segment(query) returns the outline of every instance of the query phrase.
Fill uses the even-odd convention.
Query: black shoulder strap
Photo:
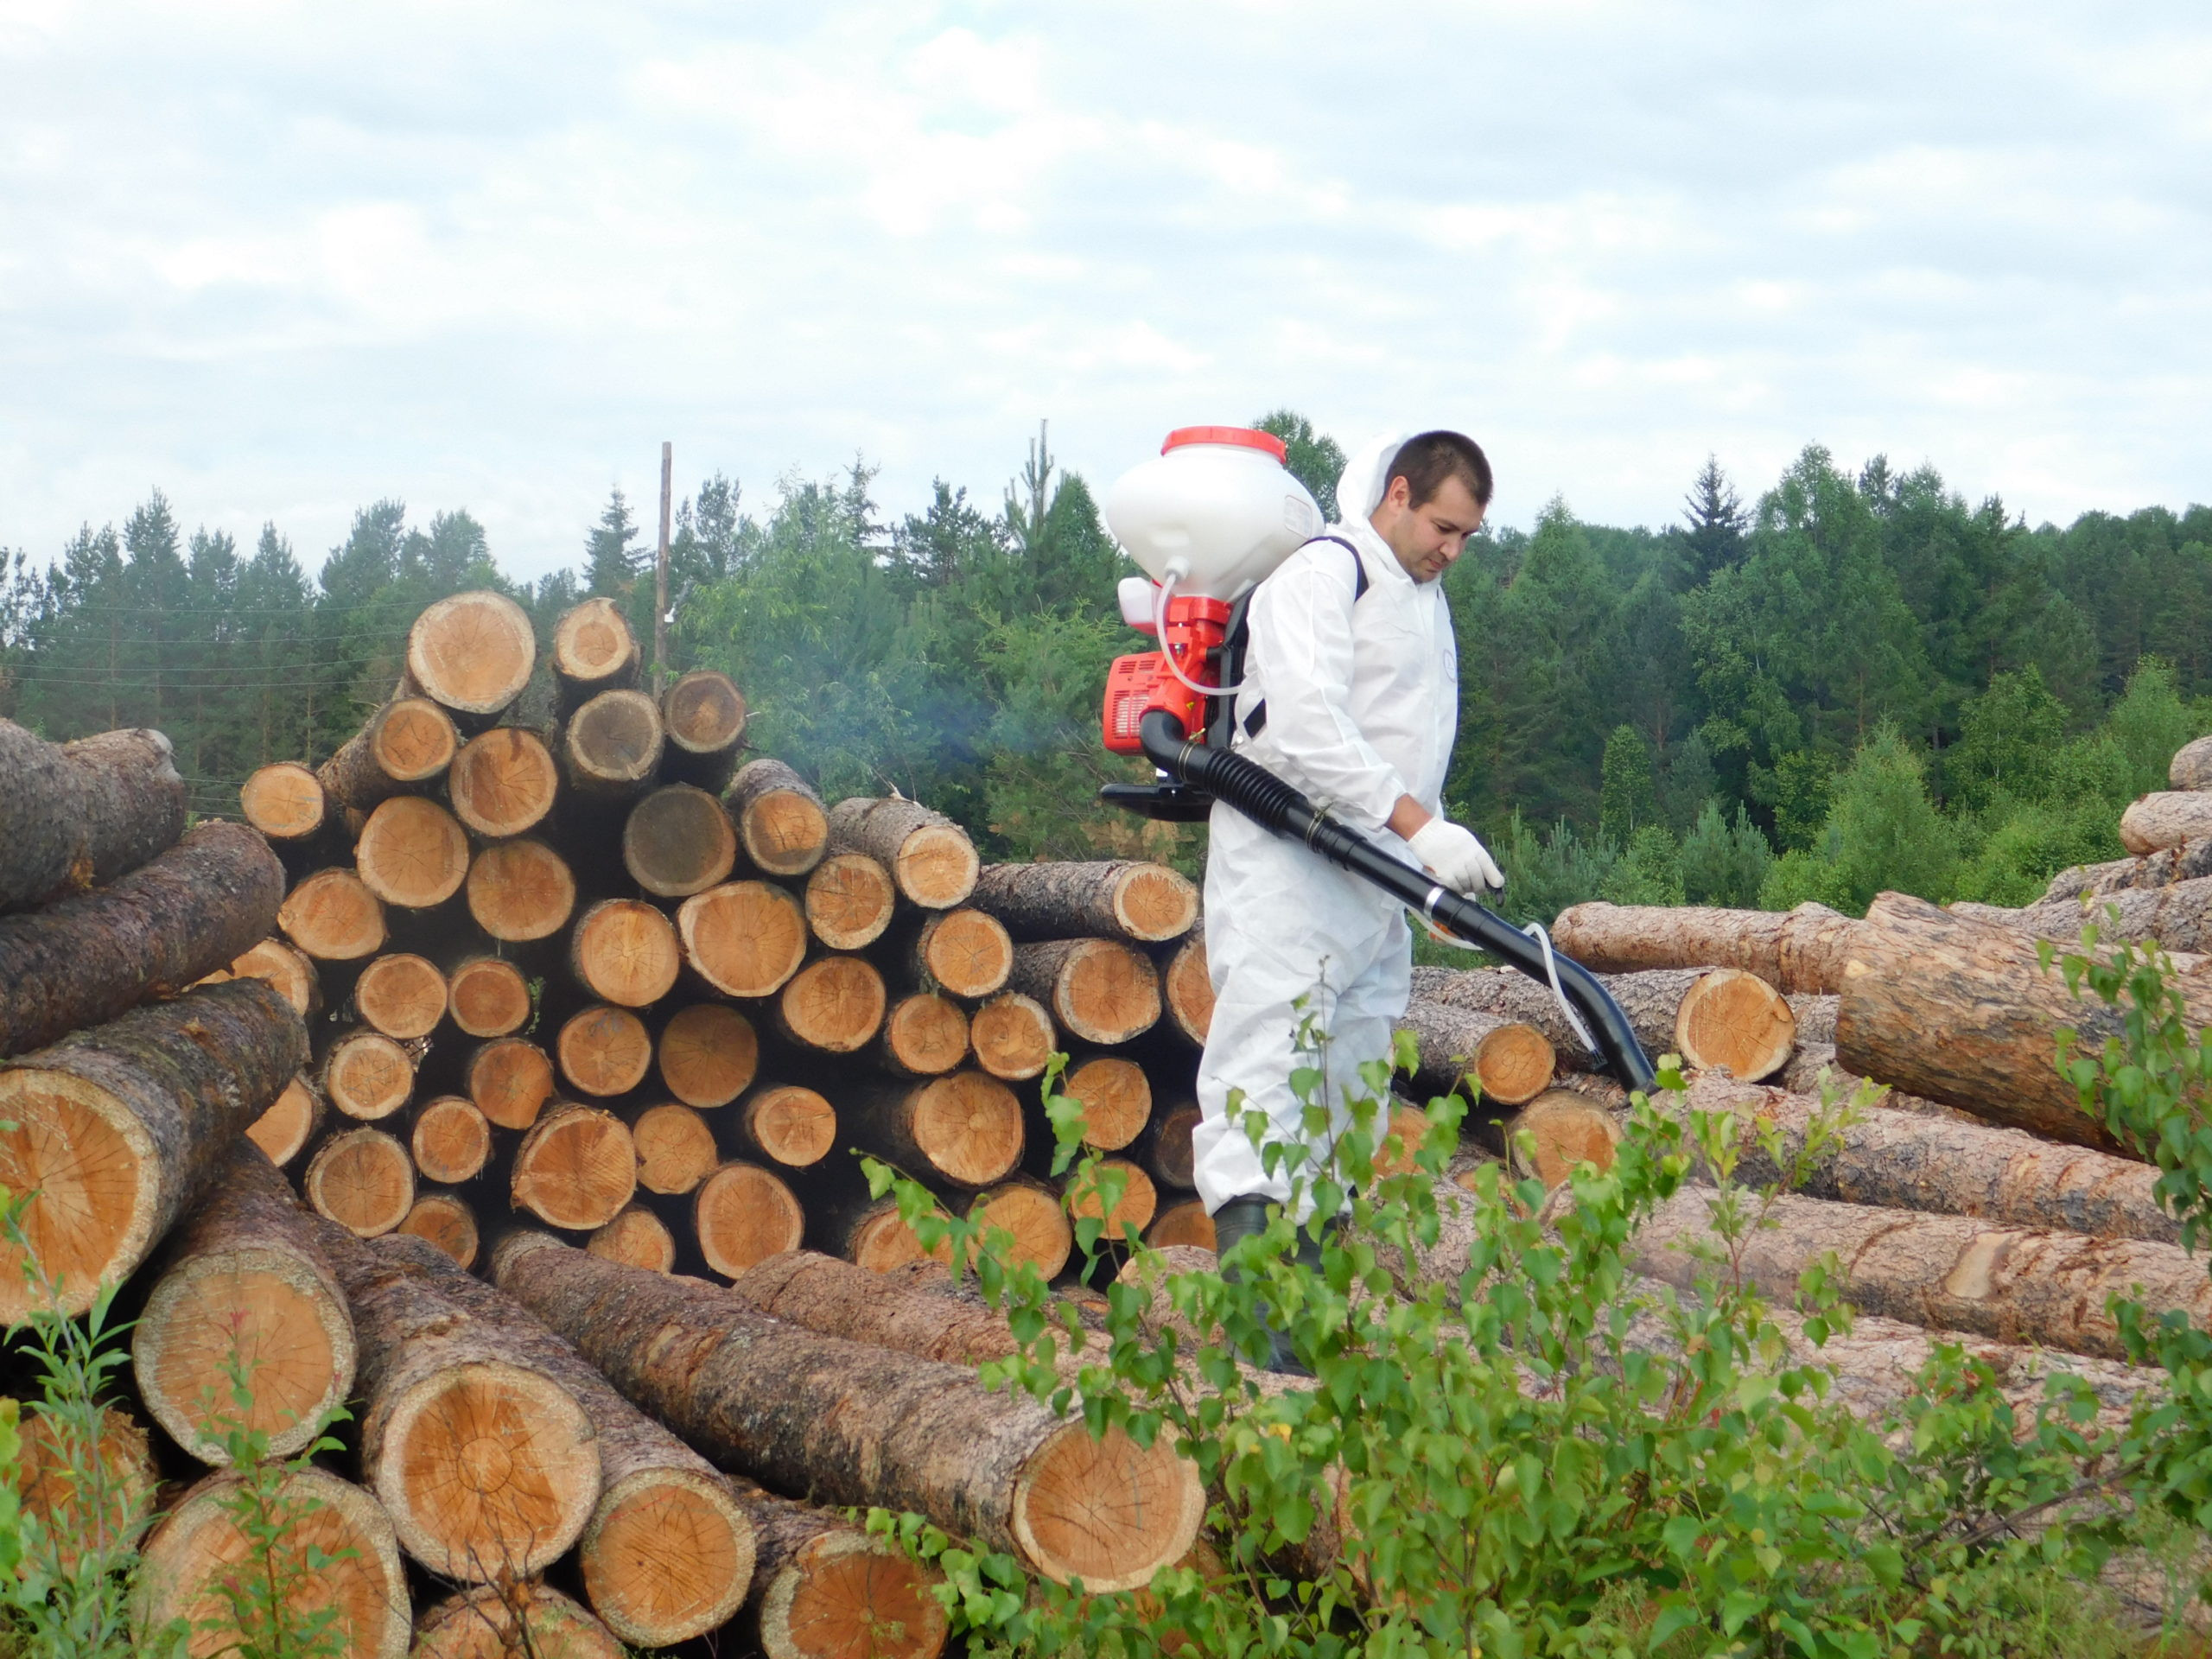
[[[1342,537],[1326,534],[1313,537],[1313,541],[1325,541],[1342,547],[1352,556],[1355,574],[1354,601],[1356,606],[1370,589],[1370,582],[1363,558],[1351,542]],[[1257,737],[1267,724],[1266,702],[1262,698],[1241,722],[1247,737]],[[1230,634],[1236,644],[1237,678],[1241,680],[1244,641],[1240,636],[1246,625],[1243,605],[1249,600],[1241,602],[1231,623]]]

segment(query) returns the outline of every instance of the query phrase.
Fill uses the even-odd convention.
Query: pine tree
[[[1713,456],[1710,455],[1684,500],[1688,531],[1682,536],[1682,556],[1678,567],[1677,587],[1684,589],[1703,585],[1716,571],[1738,565],[1745,556],[1748,520],[1740,499]]]
[[[640,533],[620,486],[615,486],[595,526],[587,534],[584,591],[590,595],[627,599],[632,594],[643,565],[644,553],[633,546]]]

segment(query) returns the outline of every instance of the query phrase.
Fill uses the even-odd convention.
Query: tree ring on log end
[[[754,1529],[721,1480],[687,1470],[662,1468],[634,1471],[605,1491],[580,1544],[579,1558],[588,1599],[597,1614],[622,1641],[644,1648],[665,1648],[719,1628],[733,1617],[749,1591],[754,1564]]]
[[[828,949],[856,951],[876,941],[886,931],[896,911],[897,893],[890,877],[880,863],[867,855],[847,852],[825,857],[809,876],[804,892],[804,908],[810,928]]]
[[[404,1041],[429,1036],[444,1017],[450,991],[443,975],[427,959],[413,953],[399,952],[377,956],[363,970],[355,988],[355,1001],[362,1018],[387,1037]]]
[[[635,1197],[638,1155],[628,1127],[607,1112],[596,1108],[564,1106],[538,1121],[515,1154],[510,1190],[514,1205],[529,1211],[548,1225],[568,1230],[592,1230],[606,1224]]]
[[[1166,866],[1139,862],[1122,872],[1116,885],[1113,899],[1116,918],[1130,938],[1147,943],[1162,943],[1179,937],[1189,930],[1198,909],[1197,892],[1189,880]]]
[[[639,1166],[638,1182],[649,1192],[669,1197],[692,1192],[721,1161],[714,1135],[705,1119],[691,1108],[673,1103],[653,1105],[638,1116],[631,1128]]]
[[[378,767],[395,783],[408,784],[425,782],[447,771],[455,758],[459,735],[449,716],[436,703],[424,697],[406,697],[395,700],[378,716],[369,747]]]
[[[728,677],[714,670],[693,670],[682,676],[668,689],[664,703],[664,720],[668,740],[689,753],[715,753],[731,747],[743,734],[747,711],[744,697]]]
[[[1101,1056],[1085,1059],[1071,1068],[1059,1088],[1062,1093],[1084,1103],[1084,1143],[1105,1152],[1126,1148],[1141,1132],[1151,1116],[1152,1099],[1149,1080],[1141,1065],[1120,1057]]]
[[[371,813],[356,845],[356,869],[365,885],[383,902],[413,910],[432,909],[459,892],[470,870],[470,856],[466,831],[451,813],[435,802],[416,796],[396,796],[378,805]]]
[[[532,1008],[528,981],[515,963],[493,957],[474,957],[455,969],[448,986],[448,1008],[456,1027],[467,1035],[478,1038],[494,1038],[512,1034],[527,1023]]]
[[[805,1218],[795,1197],[780,1179],[760,1166],[741,1162],[727,1163],[699,1187],[694,1201],[694,1216],[699,1249],[708,1265],[715,1273],[733,1280],[767,1258],[800,1247]]]
[[[146,1126],[103,1089],[67,1073],[42,1071],[19,1065],[0,1073],[0,1186],[11,1194],[31,1194],[21,1216],[22,1231],[60,1311],[73,1316],[89,1308],[103,1280],[127,1277],[148,1249],[160,1182],[157,1153]],[[13,1325],[45,1302],[25,1281],[23,1251],[12,1241],[0,1241],[0,1322]]]
[[[759,880],[728,882],[687,899],[679,910],[677,922],[684,960],[713,987],[728,995],[754,998],[773,995],[798,971],[804,958],[808,930],[798,899],[783,889]]]
[[[1206,1039],[1216,1000],[1202,938],[1182,945],[1173,956],[1166,972],[1166,996],[1178,1027],[1192,1041],[1202,1045]]]
[[[1014,1260],[1033,1263],[1047,1281],[1059,1274],[1074,1248],[1073,1231],[1055,1193],[1022,1180],[981,1193],[969,1208],[968,1218],[1005,1230],[1012,1238]],[[950,1266],[950,1241],[937,1252],[939,1259]]]
[[[478,591],[455,594],[433,603],[419,615],[409,632],[406,658],[408,671],[416,687],[446,707],[467,714],[491,715],[505,707],[526,686],[535,663],[536,645],[529,617],[518,604],[501,594]]]
[[[1205,1501],[1196,1465],[1181,1458],[1165,1433],[1145,1450],[1117,1428],[1096,1440],[1079,1417],[1051,1436],[1027,1461],[1016,1480],[1012,1522],[1015,1540],[1034,1567],[1060,1583],[1079,1576],[1090,1592],[1108,1593],[1143,1586],[1158,1568],[1180,1559],[1196,1539]]]
[[[595,904],[577,924],[572,939],[572,958],[586,987],[605,1001],[632,1008],[645,1007],[664,996],[673,986],[682,963],[675,928],[658,909],[639,899],[611,899]]]
[[[1070,1031],[1086,1040],[1109,1045],[1128,1040],[1156,1024],[1160,1010],[1158,976],[1149,959],[1134,949],[1111,941],[1094,940],[1075,952],[1062,970],[1056,986],[1056,1011]]]
[[[760,1599],[760,1639],[767,1659],[935,1659],[947,1642],[946,1616],[931,1591],[928,1573],[881,1540],[842,1527],[809,1540],[767,1583]]]
[[[372,1030],[358,1030],[341,1039],[330,1051],[325,1066],[324,1086],[331,1105],[345,1116],[367,1122],[391,1116],[407,1103],[414,1085],[414,1065],[406,1049],[391,1038]]]
[[[452,1193],[429,1192],[420,1196],[396,1231],[423,1239],[447,1255],[465,1272],[474,1268],[480,1246],[480,1235],[474,1211],[465,1200]]]
[[[537,734],[524,728],[500,727],[481,734],[464,746],[452,766],[448,791],[456,815],[469,829],[487,838],[502,839],[524,834],[543,820],[556,800],[559,770],[550,752]]]
[[[532,941],[550,937],[565,926],[575,904],[576,892],[574,877],[565,861],[539,841],[526,837],[487,845],[469,866],[466,881],[467,900],[473,919],[493,939],[512,943]]]
[[[970,1045],[979,1066],[992,1076],[1007,1081],[1027,1080],[1042,1074],[1053,1052],[1055,1032],[1050,1013],[1042,1004],[1020,993],[1002,991],[975,1013],[970,1020]]]
[[[627,1009],[596,1004],[566,1020],[555,1039],[561,1072],[581,1091],[601,1097],[625,1094],[642,1082],[651,1067],[653,1057],[652,1039],[641,1019]]]
[[[595,683],[626,669],[639,655],[639,643],[613,600],[601,596],[586,600],[564,613],[556,626],[552,645],[555,664],[564,677],[583,683]]]
[[[1738,969],[1719,969],[1698,977],[1679,1003],[1674,1031],[1677,1050],[1689,1065],[1702,1070],[1724,1065],[1741,1082],[1756,1082],[1770,1075],[1787,1063],[1796,1043],[1796,1020],[1787,999],[1764,980]]]
[[[1482,1039],[1470,1059],[1478,1089],[1500,1105],[1518,1106],[1528,1103],[1550,1085],[1557,1066],[1556,1049],[1536,1027],[1514,1020],[1491,1032]]]
[[[835,1146],[837,1122],[835,1108],[826,1096],[810,1088],[789,1084],[766,1087],[742,1105],[747,1134],[765,1156],[786,1167],[806,1167],[819,1162]]]
[[[302,1183],[306,1198],[320,1215],[363,1238],[380,1236],[398,1228],[412,1207],[415,1197],[414,1170],[406,1147],[385,1132],[363,1126],[327,1141],[311,1160]]]
[[[667,785],[647,794],[628,813],[621,836],[625,868],[643,890],[662,898],[688,897],[727,880],[734,867],[738,839],[726,811],[715,796],[687,784]]]
[[[786,983],[779,995],[779,1014],[788,1034],[808,1047],[828,1052],[851,1053],[866,1046],[881,1028],[887,996],[880,973],[862,957],[839,955],[823,957],[805,966]]]
[[[465,1083],[469,1096],[492,1124],[511,1129],[531,1128],[553,1091],[554,1072],[551,1060],[537,1045],[521,1038],[510,1037],[487,1043],[470,1058]]]
[[[917,1075],[935,1076],[955,1070],[967,1056],[969,1046],[969,1021],[965,1012],[949,999],[934,993],[918,993],[899,1000],[887,1017],[885,1033],[887,1046],[899,1065]]]
[[[489,1123],[474,1103],[460,1096],[443,1096],[425,1103],[416,1114],[409,1146],[417,1168],[427,1179],[441,1185],[458,1185],[475,1179],[488,1160],[492,1151]]]
[[[374,955],[385,943],[386,929],[381,903],[353,869],[331,868],[313,873],[294,887],[281,906],[277,918],[280,930],[307,956],[320,960],[350,961]]]
[[[1159,1213],[1146,1235],[1146,1243],[1157,1249],[1179,1246],[1193,1246],[1211,1250],[1217,1249],[1217,1237],[1212,1222],[1201,1200],[1192,1198],[1169,1205]]]
[[[736,1010],[721,1004],[702,1002],[677,1011],[664,1029],[658,1051],[659,1071],[663,1080],[677,1100],[694,1108],[710,1109],[728,1104],[750,1086],[757,1069],[758,1039],[750,1022]]]
[[[1141,1236],[1151,1223],[1158,1209],[1158,1191],[1150,1176],[1137,1165],[1125,1159],[1102,1159],[1090,1178],[1071,1177],[1068,1193],[1070,1214],[1076,1218],[1101,1218],[1106,1223],[1105,1238],[1116,1241],[1125,1238],[1125,1226]],[[1103,1210],[1103,1193],[1096,1177],[1109,1172],[1120,1175],[1123,1180],[1122,1192],[1109,1212]]]
[[[990,995],[1003,988],[1014,961],[1012,941],[1002,922],[979,910],[958,908],[937,918],[929,925],[923,951],[925,970],[947,992],[957,996],[973,998]]]
[[[768,874],[789,877],[810,872],[823,858],[829,836],[829,823],[821,804],[810,794],[792,788],[766,791],[747,804],[738,820],[747,856],[758,868]]]
[[[296,762],[278,762],[260,767],[249,776],[240,790],[241,809],[247,821],[272,841],[302,839],[322,828],[327,803],[321,783],[310,769]]]
[[[513,1659],[526,1653],[542,1659],[627,1659],[623,1647],[599,1621],[568,1597],[538,1582],[505,1582],[476,1587],[450,1597],[422,1614],[410,1659]]]
[[[881,1274],[928,1257],[917,1236],[899,1215],[895,1200],[887,1198],[874,1205],[854,1224],[848,1236],[845,1256],[855,1265]]]
[[[584,1248],[588,1255],[662,1274],[671,1273],[674,1268],[677,1252],[674,1236],[658,1215],[640,1203],[633,1202],[588,1236]]]
[[[986,1186],[1007,1175],[1019,1159],[1024,1141],[1019,1099],[1003,1084],[978,1072],[969,1071],[935,1080],[921,1088],[913,1106],[912,1138],[936,1171],[947,1179],[972,1187]]]
[[[541,1374],[500,1360],[471,1360],[436,1370],[402,1387],[380,1414],[371,1480],[409,1554],[432,1571],[464,1582],[536,1575],[564,1554],[582,1534],[599,1494],[599,1451],[585,1414],[567,1390]]]
[[[1557,1188],[1580,1162],[1591,1162],[1602,1170],[1611,1167],[1621,1131],[1611,1112],[1599,1103],[1571,1090],[1552,1089],[1522,1110],[1506,1127],[1515,1166],[1542,1181],[1548,1188]],[[1522,1133],[1526,1132],[1534,1144],[1533,1159],[1519,1149]]]
[[[973,893],[981,861],[966,832],[948,823],[923,824],[910,833],[899,845],[893,873],[900,888],[915,904],[931,909],[948,909],[959,905]]]
[[[248,1128],[246,1134],[276,1167],[283,1168],[303,1152],[316,1127],[317,1101],[312,1089],[304,1078],[296,1077],[289,1082],[276,1101]]]

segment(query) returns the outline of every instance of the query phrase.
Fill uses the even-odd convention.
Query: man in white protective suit
[[[1503,874],[1477,836],[1442,817],[1441,791],[1457,734],[1457,648],[1440,579],[1480,524],[1492,492],[1492,472],[1478,445],[1454,431],[1378,437],[1351,458],[1338,489],[1342,520],[1294,553],[1259,586],[1249,606],[1243,684],[1236,706],[1237,749],[1388,850],[1427,867],[1443,885],[1468,894],[1503,887]],[[1241,1118],[1254,1109],[1266,1115],[1268,1141],[1298,1144],[1306,1135],[1289,1077],[1300,1065],[1318,1065],[1338,1129],[1363,1063],[1389,1058],[1393,1026],[1408,1004],[1411,937],[1400,901],[1297,842],[1277,837],[1223,802],[1212,808],[1205,893],[1207,961],[1217,999],[1197,1082],[1202,1120],[1193,1135],[1194,1179],[1223,1250],[1265,1226],[1267,1205],[1290,1199],[1290,1172],[1268,1173]],[[1307,1019],[1326,1039],[1317,1052],[1299,1048],[1298,1028]],[[1278,1338],[1275,1369],[1300,1369]]]

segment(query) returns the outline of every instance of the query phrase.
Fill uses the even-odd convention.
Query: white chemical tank
[[[1160,456],[1132,468],[1114,484],[1103,501],[1103,517],[1113,536],[1155,582],[1175,579],[1177,595],[1211,596],[1231,602],[1321,530],[1323,518],[1311,494],[1282,465],[1287,453],[1281,441],[1264,432],[1234,427],[1192,427],[1171,432]]]

